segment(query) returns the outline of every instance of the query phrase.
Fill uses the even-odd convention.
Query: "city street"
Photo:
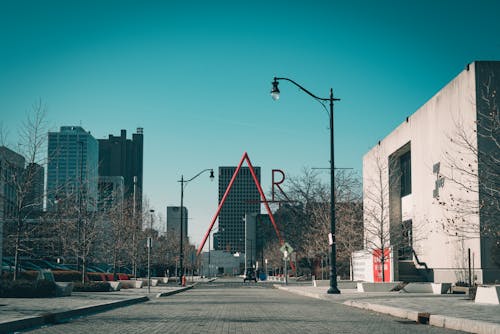
[[[158,299],[153,297],[151,301],[75,319],[61,324],[29,331],[31,333],[203,333],[451,333],[455,331],[447,330],[345,306],[340,304],[300,296],[274,289],[271,284],[259,283],[244,283],[239,279],[233,279],[201,284],[191,290],[175,295]]]

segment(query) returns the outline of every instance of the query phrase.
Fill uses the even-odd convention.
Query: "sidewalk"
[[[91,313],[104,311],[110,309],[147,301],[152,298],[161,297],[176,293],[192,288],[192,286],[182,287],[176,285],[174,286],[163,286],[151,287],[151,291],[148,295],[148,288],[144,287],[140,289],[126,289],[115,292],[96,292],[92,293],[84,292],[73,292],[72,296],[55,298],[0,298],[0,333],[9,333],[21,330],[59,322]]]
[[[470,300],[464,295],[451,294],[445,295],[436,295],[425,293],[401,293],[397,292],[379,293],[363,293],[348,289],[341,290],[341,294],[335,295],[327,294],[328,287],[321,287],[289,285],[275,285],[275,287],[293,293],[359,308],[365,309],[398,317],[429,324],[435,326],[475,333],[491,333],[500,334],[500,305],[485,305],[477,304]]]

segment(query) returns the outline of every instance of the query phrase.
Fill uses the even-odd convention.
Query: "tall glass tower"
[[[226,251],[233,253],[238,252],[245,252],[245,214],[260,213],[260,195],[248,167],[241,167],[229,194],[220,212],[218,232],[214,233],[214,249]],[[237,167],[219,167],[219,202],[220,202],[233,175]],[[260,184],[260,167],[254,167],[255,173]]]
[[[62,126],[59,132],[49,132],[48,137],[48,157],[47,180],[47,208],[50,210],[54,208],[57,199],[77,199],[82,196],[87,209],[94,211],[97,209],[98,188],[98,142],[92,135],[81,127],[77,126]]]

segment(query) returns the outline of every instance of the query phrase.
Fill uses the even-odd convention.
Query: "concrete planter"
[[[142,288],[144,284],[144,282],[140,280],[119,280],[120,284],[121,282],[121,287],[122,289],[137,288]]]
[[[358,282],[357,284],[357,288],[358,292],[389,292],[399,285],[400,282],[386,282],[380,283],[362,282]]]
[[[440,283],[420,282],[413,282],[408,284],[400,291],[410,293],[425,293],[442,294],[446,294],[451,287],[451,283]]]
[[[122,283],[120,282],[112,281],[107,282],[110,284],[111,290],[112,291],[120,291],[121,287],[122,287]]]
[[[153,287],[158,285],[159,281],[160,280],[156,279],[151,278],[151,286]],[[140,279],[141,282],[142,280],[143,285],[141,286],[145,287],[148,286],[148,279]]]
[[[73,282],[55,282],[56,286],[56,297],[60,297],[71,296],[73,290],[74,284],[73,286]]]
[[[496,305],[500,305],[500,285],[495,285],[491,286],[481,286],[477,287],[476,295],[475,299],[475,303],[487,304]]]

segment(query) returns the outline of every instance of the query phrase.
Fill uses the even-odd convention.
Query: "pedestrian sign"
[[[285,242],[280,249],[280,250],[286,257],[293,252],[294,249],[286,242]]]

